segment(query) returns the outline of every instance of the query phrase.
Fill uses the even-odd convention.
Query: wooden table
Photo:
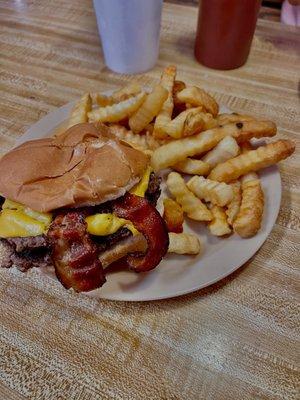
[[[24,275],[14,271],[0,270],[0,398],[4,400],[31,399],[131,399],[162,399],[166,400],[193,399],[297,399],[299,339],[299,231],[300,224],[299,167],[300,159],[297,153],[281,165],[283,192],[281,211],[270,237],[250,262],[228,278],[208,288],[180,298],[146,303],[129,303],[98,301],[64,291],[57,283],[47,278],[37,280],[35,274]],[[278,136],[293,139],[299,147],[299,100],[298,95],[300,30],[269,21],[259,20],[250,59],[242,69],[225,72],[210,70],[198,65],[192,56],[197,11],[194,7],[165,4],[163,14],[160,57],[156,67],[144,76],[123,76],[112,73],[104,65],[91,2],[86,0],[60,1],[0,0],[0,55],[1,75],[0,128],[1,150],[6,151],[27,128],[47,113],[77,97],[83,92],[113,88],[136,79],[145,84],[156,83],[163,67],[170,63],[176,63],[182,80],[201,85],[215,95],[218,100],[234,110],[249,113],[276,121],[279,129]]]

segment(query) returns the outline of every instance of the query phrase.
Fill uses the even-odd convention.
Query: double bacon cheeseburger
[[[114,137],[107,126],[101,125],[96,127],[92,124],[87,123],[74,126],[58,137],[35,140],[27,142],[7,153],[0,161],[0,267],[10,267],[15,266],[24,272],[33,267],[53,267],[57,277],[65,288],[72,288],[77,292],[88,291],[101,287],[105,282],[105,267],[118,264],[138,272],[151,270],[157,266],[168,249],[168,233],[164,222],[155,206],[160,193],[160,180],[151,170],[148,156]]]

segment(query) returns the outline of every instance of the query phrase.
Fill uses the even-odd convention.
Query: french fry
[[[222,113],[224,114],[219,114],[216,118],[219,124],[225,124],[237,122],[241,122],[252,121],[256,119],[251,116],[242,114],[234,113]]]
[[[152,135],[153,133],[154,127],[154,123],[149,123],[151,124],[148,124],[145,128],[146,133],[148,133]]]
[[[246,141],[240,144],[242,145],[240,146],[243,154],[247,153],[248,151],[253,150],[253,149],[252,145],[250,141]]]
[[[211,168],[215,167],[218,164],[225,161],[238,155],[240,151],[240,149],[236,141],[233,137],[229,136],[227,136],[218,143],[216,147],[207,153],[202,159],[205,162],[209,164]]]
[[[173,166],[172,168],[179,172],[180,172],[193,175],[207,175],[211,169],[209,164],[206,163],[201,160],[190,158],[186,158],[185,160],[181,161]]]
[[[131,97],[140,93],[142,90],[140,85],[136,83],[132,83],[114,92],[111,96],[107,96],[99,93],[96,94],[96,98],[95,99],[99,106],[104,107],[126,100]]]
[[[140,93],[142,90],[141,86],[137,83],[133,82],[134,83],[130,83],[122,88],[116,91],[112,94],[112,98],[113,98],[115,102],[119,102],[127,99]]]
[[[153,134],[155,138],[162,139],[167,137],[167,136],[164,130],[164,126],[170,122],[172,115],[174,106],[173,97],[173,91],[174,83],[176,75],[176,67],[172,65],[165,68],[161,77],[160,83],[168,92],[168,97],[165,101],[163,105],[161,110],[157,116],[155,122]]]
[[[166,223],[169,232],[172,232],[179,233],[183,231],[183,227],[184,217],[182,207],[175,201],[169,198],[165,198],[163,201],[164,208],[164,212],[163,217]]]
[[[174,81],[173,90],[173,97],[174,105],[176,104],[177,98],[176,94],[186,88],[186,86],[184,82],[182,81],[176,80]],[[182,102],[178,103],[181,104],[182,104]]]
[[[108,127],[111,133],[111,134],[128,143],[133,147],[143,151],[146,150],[153,150],[159,147],[160,143],[152,137],[152,135],[147,132],[145,135],[137,135],[128,130],[124,127],[120,125],[114,124],[113,124]]]
[[[201,249],[201,245],[199,240],[197,236],[191,234],[181,233],[171,233],[173,232],[169,233],[169,244],[168,253],[185,254],[195,255],[200,253]]]
[[[231,186],[224,183],[217,182],[209,179],[205,179],[204,177],[200,176],[195,176],[189,180],[187,184],[188,189],[192,191],[197,197],[206,201],[222,207],[229,203],[233,197],[233,191]]]
[[[83,95],[79,101],[77,102],[72,110],[68,123],[68,127],[70,127],[80,123],[83,123],[88,121],[88,112],[90,112],[92,108],[92,101],[91,97],[89,93],[88,93],[84,95]]]
[[[204,131],[207,130],[220,126],[215,118],[213,118],[212,114],[203,112],[202,111],[201,115],[203,119],[204,124],[203,129]]]
[[[213,217],[212,221],[208,224],[208,227],[212,235],[217,236],[223,236],[228,234],[231,233],[231,229],[229,225],[228,224],[225,212],[222,207],[215,205],[211,206],[211,210]]]
[[[88,117],[90,122],[117,122],[123,120],[123,119],[131,116],[141,105],[144,101],[147,93],[142,92],[137,95],[128,99],[112,105],[111,106],[101,107],[92,111],[88,112]]]
[[[295,151],[295,144],[289,140],[278,140],[278,141],[261,146],[256,149],[240,155],[216,166],[210,173],[209,178],[213,180],[224,182],[229,182],[238,178],[243,175],[247,174],[249,172],[254,172],[272,165],[288,157]],[[153,155],[154,157],[155,151]]]
[[[264,206],[264,194],[261,185],[260,181],[256,173],[249,173],[242,177],[242,199],[240,209],[238,214],[236,218],[233,223],[234,231],[244,238],[253,236],[257,233],[261,226],[263,214]]]
[[[166,133],[173,138],[177,139],[181,137],[190,136],[201,131],[210,129],[215,127],[218,125],[217,121],[213,118],[211,114],[204,112],[202,107],[192,108],[194,107],[188,107],[185,111],[181,112],[178,116],[169,122],[164,128]]]
[[[160,85],[156,85],[151,93],[147,95],[146,99],[140,107],[135,112],[129,119],[129,126],[133,133],[140,133],[153,119],[160,111],[164,103],[168,96],[168,93],[166,89]]]
[[[240,209],[241,199],[241,183],[238,181],[235,182],[230,184],[232,188],[233,192],[233,197],[231,201],[227,204],[227,208],[225,212],[227,216],[227,221],[231,227],[232,226],[238,214]]]
[[[177,203],[181,205],[183,210],[187,215],[190,219],[201,221],[210,221],[212,218],[211,212],[208,209],[205,204],[192,193],[187,187],[181,175],[175,172],[171,172],[168,176],[167,181],[167,186],[170,192],[175,198]]]
[[[172,119],[179,115],[179,114],[187,109],[186,105],[185,103],[177,102],[177,93],[184,89],[186,87],[185,83],[181,81],[175,80],[173,88],[173,100],[174,106],[172,114]]]
[[[99,106],[104,107],[109,106],[115,103],[114,99],[110,96],[104,95],[100,93],[96,93],[95,96],[95,101]]]
[[[163,129],[165,133],[175,139],[180,138],[184,136],[188,136],[192,135],[197,132],[201,131],[204,125],[203,120],[199,112],[201,109],[193,109],[195,108],[186,110],[181,113],[175,118],[165,125]]]
[[[203,106],[207,112],[211,114],[215,117],[217,116],[219,109],[218,105],[214,98],[205,91],[204,90],[194,86],[191,86],[184,89],[176,94],[176,102],[188,103],[194,106]]]
[[[241,203],[239,211],[233,226],[235,231],[242,237],[248,237],[253,236],[257,233],[261,226],[264,206],[264,195],[258,175],[254,172],[249,172],[249,173],[241,177],[241,187],[242,191],[241,196]],[[241,147],[242,149],[242,153],[245,154],[254,149],[252,147],[251,142],[244,142]]]
[[[214,147],[226,136],[232,136],[238,141],[246,141],[253,137],[259,138],[265,136],[274,136],[276,133],[276,125],[270,121],[251,121],[249,122],[228,124],[205,131],[193,136],[184,138],[167,143],[154,151],[152,158],[152,165],[155,170],[159,170],[174,165],[180,161],[192,156],[201,154],[210,150]]]

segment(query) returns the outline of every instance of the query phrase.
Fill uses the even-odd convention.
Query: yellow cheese
[[[21,237],[36,236],[45,233],[46,229],[44,223],[41,222],[27,215],[20,210],[16,210],[4,209],[0,214],[0,237],[4,238],[11,237]]]
[[[145,197],[144,196],[149,184],[150,175],[152,171],[151,167],[149,166],[144,173],[142,178],[138,184],[133,187],[130,191],[130,193],[141,197]]]
[[[116,232],[122,227],[125,227],[131,231],[133,235],[137,234],[139,232],[135,228],[131,222],[125,219],[119,218],[113,214],[109,213],[105,213],[101,214],[97,214],[86,217],[87,228],[87,232],[93,235],[100,236],[104,236],[112,234]]]
[[[2,206],[2,209],[6,209],[6,208],[10,209],[14,210],[13,209],[17,210],[23,208],[23,205],[21,204],[8,199],[5,199],[5,200]]]
[[[52,215],[49,213],[41,213],[33,210],[19,203],[6,199],[2,206],[2,210],[0,213],[0,237],[4,238],[7,237],[22,237],[35,236],[46,233],[50,224],[52,220]]]
[[[26,206],[8,199],[6,199],[2,206],[2,209],[6,209],[23,211],[25,214],[43,223],[48,226],[49,226],[52,221],[52,214],[50,213],[43,213],[35,211],[30,208]]]
[[[6,199],[2,206],[2,210],[0,213],[0,238],[13,237],[22,237],[35,236],[46,233],[52,220],[52,213],[41,213],[33,210],[19,203]],[[122,227],[129,229],[134,236],[139,233],[132,223],[128,220],[120,218],[110,213],[106,214],[98,214],[92,215],[86,218],[87,226],[87,232],[94,235],[101,236],[109,235],[114,233]],[[146,189],[140,188],[139,193],[145,192],[147,188]],[[150,170],[146,182],[147,186],[148,185]]]

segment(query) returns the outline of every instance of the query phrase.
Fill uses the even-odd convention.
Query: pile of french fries
[[[201,88],[187,84],[176,79],[176,66],[168,66],[163,72],[159,83],[150,90],[145,90],[135,82],[108,96],[99,93],[92,95],[86,93],[75,106],[68,122],[69,126],[82,122],[103,123],[110,127],[111,134],[130,144],[134,147],[151,155],[151,161],[154,172],[168,168],[170,170],[166,182],[171,198],[164,198],[164,217],[169,233],[170,242],[169,252],[180,254],[198,254],[202,248],[198,238],[194,235],[183,232],[184,217],[206,224],[211,235],[226,237],[234,232],[244,238],[254,236],[261,228],[264,206],[264,195],[260,179],[256,172],[290,156],[295,151],[295,145],[289,140],[278,140],[256,148],[251,146],[251,139],[276,136],[277,129],[274,122],[234,113],[230,114],[219,114],[219,107],[214,98]]]

